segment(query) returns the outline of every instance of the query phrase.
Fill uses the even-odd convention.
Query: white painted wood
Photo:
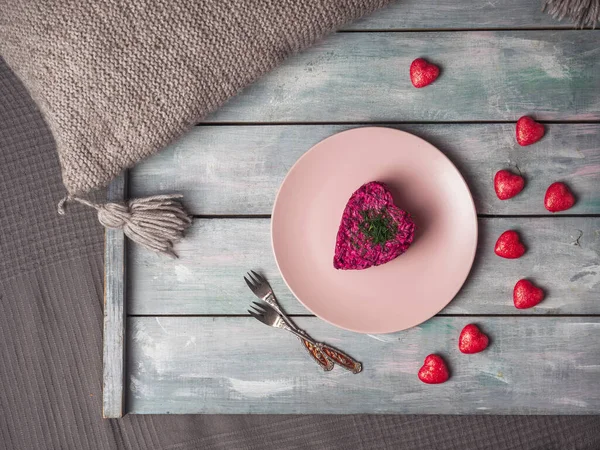
[[[600,314],[600,217],[562,218],[480,218],[480,237],[477,257],[468,281],[459,294],[441,313],[448,314]],[[304,314],[309,313],[292,296],[279,275],[270,246],[270,221],[266,219],[199,219],[194,221],[186,239],[177,245],[176,250],[180,258],[176,260],[168,260],[132,245],[129,254],[129,289],[128,314],[200,314],[205,315],[246,314],[247,306],[254,298],[242,278],[248,269],[262,270],[269,279],[278,297],[288,312]],[[546,300],[533,309],[520,311],[515,309],[512,302],[512,290],[516,281],[525,277],[530,278],[546,289],[548,294]],[[518,229],[529,251],[519,260],[505,260],[492,253],[497,238],[506,229]]]
[[[600,318],[530,317],[438,317],[407,331],[390,335],[369,336],[339,330],[315,318],[300,318],[298,323],[317,338],[339,347],[363,362],[364,371],[356,376],[337,367],[329,374],[321,371],[298,344],[297,339],[283,331],[269,328],[251,318],[167,317],[138,317],[129,319],[129,343],[128,410],[133,413],[341,413],[501,414],[600,414],[600,390],[596,388],[600,372]],[[462,326],[475,321],[491,337],[491,345],[484,353],[463,356],[457,349],[457,340]],[[445,357],[452,374],[449,381],[440,385],[425,385],[417,379],[417,371],[428,353],[438,353]]]
[[[198,215],[217,215],[270,214],[277,190],[288,171],[300,156],[315,144],[329,136],[357,126],[353,125],[313,125],[293,126],[279,125],[275,126],[200,126],[162,152],[140,163],[131,173],[130,189],[133,197],[176,192],[183,192],[186,205],[191,213]],[[479,214],[508,214],[513,215],[550,214],[543,206],[544,192],[551,183],[558,180],[567,182],[577,195],[579,201],[567,214],[600,214],[600,124],[553,124],[547,126],[547,134],[538,144],[524,148],[515,143],[515,124],[446,124],[406,125],[393,126],[426,139],[448,155],[461,171],[473,193]],[[526,191],[509,201],[499,201],[493,189],[493,175],[500,169],[509,168],[516,172],[517,166],[527,179]]]
[[[125,412],[125,344],[126,310],[125,303],[126,277],[125,273],[126,251],[126,245],[123,230],[107,229],[105,233],[105,278],[103,352],[103,418],[121,418]],[[126,196],[127,177],[126,172],[113,180],[107,188],[107,201],[122,201]]]
[[[393,2],[388,6],[345,28],[355,30],[459,29],[488,28],[506,28],[510,29],[527,28],[573,28],[573,24],[567,20],[559,22],[541,10],[541,1],[505,0],[497,0],[485,2],[478,0],[401,0]]]
[[[254,299],[241,279],[246,269],[261,269],[268,276],[285,308],[296,315],[308,313],[286,290],[270,252],[269,219],[199,219],[176,249],[181,258],[172,262],[132,245],[127,254],[128,309],[130,314],[196,314],[208,317],[130,317],[125,346],[125,241],[121,231],[107,231],[103,416],[120,418],[125,412],[124,393],[127,389],[127,411],[135,413],[318,413],[599,414],[600,394],[597,389],[600,321],[598,317],[549,317],[558,314],[600,314],[600,217],[480,218],[480,245],[475,266],[465,287],[441,314],[489,315],[470,317],[436,317],[416,328],[392,335],[368,336],[339,330],[313,317],[299,318],[298,323],[317,337],[346,350],[366,365],[359,376],[337,369],[327,375],[316,368],[294,337],[268,328],[248,317],[213,317],[226,314],[245,314],[248,303]],[[524,114],[535,114],[537,119],[572,123],[547,125],[547,136],[535,146],[522,148],[514,144],[514,123],[393,125],[426,138],[449,156],[468,179],[480,214],[509,215],[547,214],[542,205],[544,189],[555,180],[567,181],[579,199],[569,214],[600,214],[600,125],[575,122],[600,120],[600,32],[565,30],[559,32],[523,31],[340,33],[296,56],[247,89],[170,148],[136,167],[131,182],[134,196],[179,191],[195,215],[269,215],[277,188],[292,164],[315,143],[332,134],[356,125],[309,125],[313,121],[342,123],[512,121]],[[518,0],[464,1],[405,0],[347,28],[353,30],[564,27],[537,10],[539,3]],[[509,202],[499,202],[493,193],[491,180],[496,170],[518,166],[527,178],[526,192]],[[515,280],[528,276],[546,289],[549,297],[533,310],[516,311],[510,297]],[[425,355],[440,352],[450,364],[453,378],[442,386],[425,386],[415,377]],[[493,340],[489,350],[479,355],[461,355],[455,346],[460,329],[469,322],[478,322]],[[530,251],[519,261],[502,260],[492,253],[496,237],[509,227],[519,229]],[[407,76],[410,62],[421,55],[442,66],[441,79],[423,90],[413,89]],[[125,182],[121,177],[108,189],[113,201],[124,198]],[[533,314],[537,317],[492,317],[497,314]],[[291,124],[244,126],[239,124],[263,122]],[[125,347],[130,371],[125,380]]]
[[[600,97],[596,94],[600,81],[600,32],[588,30],[565,30],[560,32],[534,31],[487,31],[469,32],[341,33],[332,36],[308,50],[288,59],[280,66],[252,85],[207,118],[206,122],[305,122],[470,121],[516,120],[523,114],[535,114],[539,120],[600,120]],[[422,90],[411,86],[408,74],[410,64],[416,57],[425,57],[442,67],[442,74],[436,82]]]

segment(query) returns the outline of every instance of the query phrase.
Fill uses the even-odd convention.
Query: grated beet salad
[[[385,184],[374,181],[365,184],[352,194],[344,210],[337,236],[334,259],[334,268],[344,270],[360,270],[387,263],[405,252],[414,240],[415,226],[410,214],[394,205],[392,195]]]

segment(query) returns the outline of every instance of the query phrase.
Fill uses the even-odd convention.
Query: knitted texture
[[[78,195],[105,185],[125,168],[160,150],[261,75],[273,68],[287,56],[309,45],[342,25],[386,4],[390,0],[208,0],[185,2],[162,0],[99,0],[95,1],[67,0],[0,0],[0,52],[37,102],[57,144],[65,186],[71,195]]]

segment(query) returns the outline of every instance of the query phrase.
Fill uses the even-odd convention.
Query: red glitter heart
[[[472,354],[480,352],[487,348],[489,341],[488,336],[481,331],[475,324],[467,324],[460,333],[458,346],[461,352],[467,354]]]
[[[418,376],[421,381],[428,384],[436,384],[443,383],[449,379],[449,372],[445,362],[439,355],[431,354],[426,357],[423,365],[418,372]]]
[[[494,188],[498,198],[501,200],[506,200],[515,196],[523,190],[525,182],[522,176],[514,174],[507,170],[500,170],[495,174],[494,181]]]
[[[519,145],[524,146],[530,145],[540,140],[544,135],[544,126],[531,118],[527,116],[523,116],[517,121],[516,128],[516,138]]]
[[[563,183],[559,182],[555,182],[549,186],[546,192],[544,204],[546,209],[552,213],[566,210],[572,207],[575,203],[575,197],[567,186]]]
[[[521,243],[519,234],[513,230],[508,230],[501,234],[496,243],[494,251],[498,256],[509,259],[515,259],[521,257],[525,253],[526,249],[522,242]]]
[[[537,305],[544,299],[545,295],[544,291],[540,288],[535,286],[529,281],[524,278],[516,283],[513,294],[513,298],[514,304],[517,309],[526,309]]]
[[[423,58],[417,58],[411,63],[410,70],[410,75],[411,81],[414,87],[419,88],[425,87],[433,82],[438,78],[440,71],[439,67],[433,64],[429,63]]]

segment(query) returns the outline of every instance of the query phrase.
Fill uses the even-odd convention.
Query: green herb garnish
[[[384,245],[395,238],[397,233],[397,227],[393,218],[388,214],[386,209],[380,210],[365,210],[361,211],[362,221],[359,225],[359,230],[370,240],[373,245]]]

